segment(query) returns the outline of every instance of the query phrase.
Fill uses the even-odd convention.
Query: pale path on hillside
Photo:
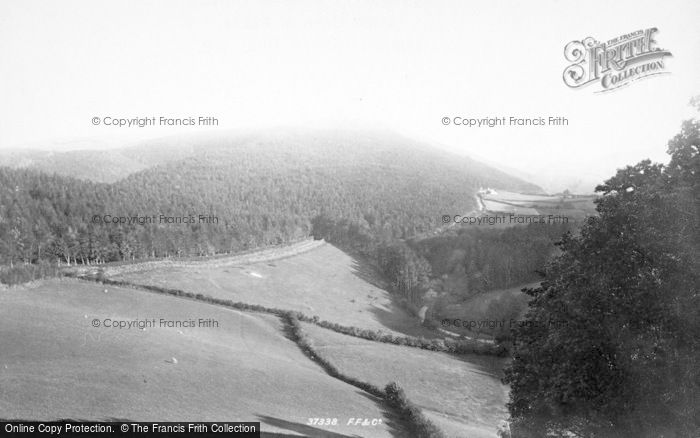
[[[149,271],[157,269],[174,268],[185,269],[218,268],[244,265],[254,263],[270,262],[281,259],[298,255],[324,245],[326,241],[309,238],[298,242],[230,255],[198,258],[170,258],[143,262],[123,263],[104,265],[94,265],[90,266],[78,265],[67,270],[77,274],[94,274],[100,269],[108,276],[115,276],[123,274]]]

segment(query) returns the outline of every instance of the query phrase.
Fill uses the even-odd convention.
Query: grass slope
[[[324,244],[298,255],[278,260],[219,267],[209,267],[205,265],[194,267],[161,266],[147,271],[118,273],[109,278],[134,283],[181,289],[189,292],[206,294],[218,298],[298,311],[343,325],[419,336],[434,337],[435,334],[425,329],[403,309],[393,304],[389,295],[372,276],[370,272],[355,259],[329,244]]]
[[[233,420],[262,421],[264,431],[289,435],[341,437],[345,436],[388,437],[396,433],[377,400],[351,386],[330,377],[317,365],[307,359],[295,344],[282,334],[280,321],[275,317],[243,313],[209,305],[134,290],[108,287],[106,294],[99,284],[70,280],[52,280],[29,286],[0,290],[0,398],[0,418],[42,419],[73,418],[100,420],[119,418],[134,420],[180,421],[195,420],[212,421]],[[107,318],[128,320],[150,318],[174,320],[213,318],[219,322],[219,328],[175,328],[119,329],[90,326],[94,318],[101,320]],[[345,426],[349,417],[383,418],[380,425],[372,427]],[[339,426],[306,426],[309,417],[339,418]]]
[[[347,336],[323,329],[303,322],[302,326],[314,349],[346,375],[380,386],[389,381],[396,381],[404,390],[409,399],[421,408],[425,416],[434,423],[449,436],[476,438],[496,437],[496,430],[500,422],[508,418],[505,406],[507,399],[507,388],[500,383],[500,373],[505,360],[478,356],[461,357],[404,347],[379,344]]]

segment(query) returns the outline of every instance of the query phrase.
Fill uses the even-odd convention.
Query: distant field
[[[559,199],[560,197],[548,195],[522,194],[524,193],[511,192],[503,190],[499,190],[499,191],[495,193],[491,193],[484,195],[484,198],[507,201],[515,202],[519,201],[524,202],[551,201],[553,199]]]
[[[526,216],[543,215],[558,215],[567,216],[574,220],[579,220],[591,215],[596,214],[594,201],[596,197],[592,195],[588,196],[576,195],[572,196],[554,195],[531,195],[505,191],[480,195],[486,212],[522,215]]]
[[[393,304],[388,293],[380,288],[370,269],[363,266],[352,257],[329,244],[321,243],[294,256],[268,261],[259,261],[251,263],[247,260],[237,265],[211,266],[205,263],[193,266],[154,265],[152,269],[141,270],[136,267],[124,272],[118,272],[109,278],[140,284],[154,285],[210,295],[219,298],[297,311],[339,324],[394,333],[430,336],[435,337],[434,333],[424,329],[416,318],[412,317],[404,310]]]
[[[316,350],[347,375],[381,386],[390,381],[395,381],[405,390],[408,397],[421,408],[426,416],[451,437],[481,438],[496,437],[496,430],[500,422],[508,417],[505,405],[507,398],[507,389],[500,381],[504,359],[476,356],[455,356],[411,348],[377,343],[347,336],[323,329],[311,324],[303,324],[304,331],[309,335]]]
[[[135,290],[108,287],[106,293],[101,285],[75,280],[52,280],[29,286],[0,290],[0,418],[9,418],[46,420],[64,418],[96,420],[116,419],[174,421],[218,421],[227,420],[262,421],[264,431],[292,435],[320,437],[364,436],[369,437],[401,436],[401,432],[392,430],[379,403],[367,394],[328,375],[304,355],[295,344],[283,335],[279,319],[269,316],[243,313],[210,305]],[[106,319],[125,320],[153,318],[170,320],[213,319],[219,322],[219,328],[172,328],[120,329],[91,326],[93,319]],[[349,417],[383,418],[381,425],[374,427],[344,426]],[[310,427],[305,425],[309,417],[339,418],[340,426]]]
[[[539,214],[537,210],[531,207],[519,205],[502,203],[488,199],[484,199],[483,202],[486,211],[491,212],[510,214],[531,215],[535,215]]]

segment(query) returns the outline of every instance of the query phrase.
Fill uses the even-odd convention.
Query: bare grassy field
[[[369,269],[347,254],[329,244],[320,244],[294,256],[268,261],[247,262],[230,266],[209,266],[205,264],[195,266],[158,266],[152,269],[119,272],[109,278],[136,283],[178,289],[225,299],[301,312],[343,325],[418,336],[435,337],[434,333],[423,328],[418,320],[393,303],[389,295]]]
[[[506,201],[515,202],[525,202],[530,203],[540,201],[550,201],[553,199],[559,199],[560,197],[549,195],[545,195],[525,194],[502,190],[500,190],[496,193],[490,193],[484,196],[484,198]]]
[[[500,381],[504,359],[480,356],[456,356],[411,348],[376,343],[347,336],[323,329],[311,324],[302,324],[316,350],[347,375],[381,386],[390,381],[395,381],[405,390],[408,397],[421,408],[426,416],[451,437],[486,438],[496,437],[496,430],[500,422],[508,418],[505,406],[507,399],[507,389]]]
[[[328,375],[318,366],[305,357],[296,345],[283,335],[280,320],[271,316],[244,313],[191,301],[131,289],[107,288],[96,283],[65,279],[40,282],[33,285],[0,290],[0,418],[48,420],[62,418],[97,420],[116,419],[171,421],[261,421],[263,430],[291,436],[332,437],[355,436],[378,437],[401,436],[376,399]],[[211,319],[218,321],[218,327],[154,327],[122,329],[104,327],[105,319],[129,321],[137,318],[176,321]],[[348,418],[361,417],[382,419],[381,425],[372,427],[346,426]],[[339,426],[306,426],[309,417],[338,418]],[[96,318],[101,327],[91,326]]]
[[[274,316],[241,312],[199,302],[127,288],[119,288],[64,278],[0,291],[0,391],[0,417],[35,419],[77,418],[86,419],[261,421],[265,432],[282,436],[338,437],[404,436],[396,420],[370,395],[329,376],[284,335],[281,322]],[[406,334],[436,336],[394,303],[370,269],[331,245],[319,242],[295,252],[294,245],[284,250],[223,261],[176,265],[159,263],[107,270],[113,279],[177,289],[230,300],[304,312],[339,324]],[[504,359],[480,356],[452,356],[447,354],[362,340],[308,324],[303,325],[317,349],[345,374],[380,387],[395,380],[432,421],[451,437],[494,437],[496,428],[506,416],[507,389],[499,381]],[[152,319],[181,321],[218,320],[219,327],[154,327],[121,329],[91,326],[93,319],[126,321]],[[381,425],[368,427],[347,425],[349,418],[382,418]],[[338,426],[307,426],[308,418],[338,418]],[[477,310],[489,304],[486,295],[469,305]],[[464,306],[448,310],[459,313]]]
[[[502,214],[512,214],[525,216],[542,215],[557,215],[566,216],[573,220],[580,220],[588,216],[596,214],[594,201],[596,196],[586,196],[578,195],[566,197],[559,195],[531,195],[505,191],[501,191],[483,195],[481,199],[486,211]]]

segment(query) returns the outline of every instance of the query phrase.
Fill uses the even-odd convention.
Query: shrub
[[[12,267],[4,267],[0,268],[0,283],[11,285],[16,285],[44,278],[59,276],[59,271],[57,266],[47,262],[43,262],[38,264],[26,264],[16,265]]]
[[[387,384],[384,390],[388,404],[393,408],[397,410],[399,414],[405,421],[411,430],[411,435],[420,438],[444,438],[444,434],[431,422],[423,415],[420,409],[407,399],[403,390],[394,382]]]

